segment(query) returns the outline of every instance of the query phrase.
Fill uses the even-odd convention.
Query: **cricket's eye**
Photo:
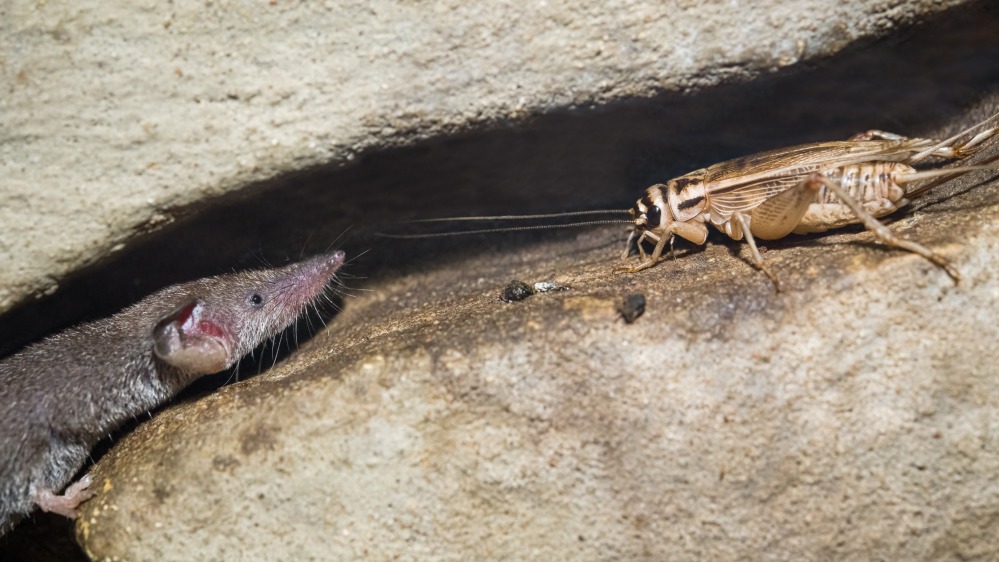
[[[258,293],[254,293],[249,296],[248,301],[251,306],[258,308],[262,306],[264,302],[264,299],[262,295]]]
[[[655,228],[659,226],[661,222],[661,209],[657,206],[651,206],[648,210],[646,214],[646,222],[647,226],[651,228]]]

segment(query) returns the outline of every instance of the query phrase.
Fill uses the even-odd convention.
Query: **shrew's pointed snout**
[[[335,250],[324,255],[313,258],[319,262],[320,268],[326,275],[327,277],[331,276],[343,266],[345,262],[345,252],[341,250]]]
[[[345,264],[345,252],[341,250],[336,250],[328,253],[313,257],[288,267],[298,275],[319,280],[327,281]]]
[[[303,306],[318,295],[334,277],[336,273],[345,263],[345,252],[341,250],[336,250],[287,266],[277,284],[285,289],[279,292],[279,300],[290,306]]]

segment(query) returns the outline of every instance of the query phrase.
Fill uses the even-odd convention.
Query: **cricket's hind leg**
[[[816,172],[812,177],[823,183],[842,203],[846,205],[866,228],[872,231],[880,241],[886,245],[906,250],[919,255],[943,269],[957,284],[960,280],[960,274],[945,258],[922,245],[910,240],[903,238],[882,224],[860,203],[844,188],[838,183]]]
[[[852,136],[849,140],[854,141],[879,140],[893,141],[924,149],[904,162],[913,164],[931,156],[952,159],[962,159],[973,154],[980,148],[980,144],[990,138],[999,134],[999,125],[995,125],[981,131],[970,139],[964,142],[957,142],[958,139],[966,135],[996,119],[999,113],[943,141],[928,139],[910,138],[894,133],[878,130],[869,130]]]
[[[974,153],[980,148],[978,145],[999,133],[999,126],[994,126],[981,132],[965,143],[951,147],[956,155],[952,158],[963,158]]]
[[[820,196],[824,183],[818,176],[809,175],[796,185],[767,200],[749,212],[751,233],[758,238],[766,240],[774,240],[782,238],[795,231],[800,225],[812,204],[819,202]]]
[[[910,140],[907,137],[893,133],[873,129],[855,134],[847,140],[852,141],[883,140],[898,141]]]
[[[930,156],[956,159],[965,158],[978,150],[981,143],[999,133],[999,125],[992,126],[983,130],[967,141],[958,143],[957,140],[999,118],[999,112],[991,117],[958,133],[947,139],[939,142],[916,154],[907,160],[907,164],[914,164]]]
[[[999,126],[994,126],[984,130],[965,142],[955,142],[953,138],[938,142],[912,157],[907,162],[911,164],[919,161],[929,156],[933,156],[950,159],[963,159],[977,152],[980,147],[981,143],[999,133]]]
[[[951,138],[946,141],[938,141],[933,139],[913,138],[907,137],[897,134],[879,130],[870,130],[856,134],[847,140],[851,141],[868,141],[875,140],[892,142],[896,148],[913,151],[915,155],[904,162],[914,163],[929,156],[954,159],[964,158],[974,152],[972,147],[993,134],[995,129],[991,129],[965,143],[949,144],[955,141]]]

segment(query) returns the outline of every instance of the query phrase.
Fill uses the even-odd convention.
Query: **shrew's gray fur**
[[[18,519],[38,505],[46,509],[45,495],[51,497],[65,487],[86,461],[93,445],[121,424],[164,403],[197,378],[231,367],[244,355],[288,326],[318,297],[344,262],[344,252],[338,251],[280,268],[218,276],[168,287],[113,316],[63,331],[0,362],[0,535],[6,533]],[[72,515],[76,502],[89,496],[82,494],[80,498],[70,498],[66,513]]]

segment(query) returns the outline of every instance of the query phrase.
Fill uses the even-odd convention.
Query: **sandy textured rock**
[[[485,3],[450,2],[404,3],[389,1],[306,3],[152,2],[123,4],[13,0],[0,6],[0,220],[0,312],[31,296],[53,293],[69,274],[128,245],[138,235],[170,223],[198,202],[294,171],[348,163],[358,154],[557,109],[667,91],[684,91],[756,74],[832,53],[857,38],[874,36],[960,2],[956,0],[854,0],[832,3],[819,0],[739,4],[691,2]]]
[[[612,275],[618,230],[611,228],[519,246],[515,251],[473,253],[421,262],[397,278],[373,279],[325,329],[274,370],[168,409],[126,436],[94,469],[103,493],[85,506],[76,531],[87,552],[96,559],[220,560],[240,556],[275,559],[564,560],[649,560],[992,559],[999,526],[999,379],[995,320],[999,286],[999,181],[980,173],[942,187],[893,226],[949,256],[964,276],[960,286],[923,259],[870,244],[870,235],[856,232],[776,242],[766,254],[786,289],[777,295],[766,277],[750,268],[745,247],[717,243],[637,275]],[[498,298],[511,275],[529,282],[552,280],[573,287],[508,304]],[[615,310],[622,297],[636,291],[647,295],[647,313],[629,326]],[[960,122],[979,120],[999,106],[994,95]],[[999,157],[995,141],[981,159]],[[395,244],[397,258],[413,249]]]

